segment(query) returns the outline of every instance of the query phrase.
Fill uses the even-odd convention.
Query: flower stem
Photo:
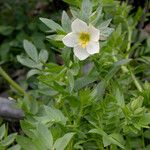
[[[27,95],[24,89],[21,88],[16,82],[12,80],[10,76],[4,71],[2,67],[0,67],[0,74],[8,83],[22,95]]]

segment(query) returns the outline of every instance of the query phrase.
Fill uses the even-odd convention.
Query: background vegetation
[[[0,76],[0,97],[11,97],[17,101],[11,101],[3,98],[1,108],[6,103],[6,111],[0,110],[0,150],[27,150],[31,149],[36,150],[58,150],[69,149],[85,150],[108,149],[113,150],[122,149],[133,150],[135,149],[150,150],[150,132],[149,128],[150,120],[150,40],[149,7],[150,5],[148,0],[142,1],[131,0],[127,1],[103,0],[84,1],[78,0],[21,0],[23,1],[15,0],[0,0],[0,65],[10,76],[13,80],[19,84],[22,88],[18,92],[14,87],[4,80],[3,76]],[[68,17],[79,18],[84,14],[89,19],[84,12],[84,4],[89,9],[92,3],[92,9],[95,14],[90,18],[95,24],[105,20],[112,19],[111,23],[105,22],[105,26],[114,28],[114,32],[109,37],[106,42],[102,41],[100,54],[94,56],[83,62],[79,62],[73,55],[70,49],[64,47],[60,38],[63,33],[57,30],[56,24],[44,25],[39,18],[49,18],[62,25],[65,30],[70,21]],[[63,9],[67,12],[68,16],[62,17]],[[9,107],[14,105],[16,102],[15,110]],[[62,24],[66,21],[68,24]]]

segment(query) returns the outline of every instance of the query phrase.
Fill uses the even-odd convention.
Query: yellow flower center
[[[90,40],[90,34],[86,32],[81,32],[79,36],[79,42],[83,49],[84,48],[88,45],[88,44]]]

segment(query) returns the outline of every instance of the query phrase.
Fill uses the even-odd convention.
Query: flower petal
[[[100,42],[94,42],[92,41],[87,45],[86,50],[89,54],[92,54],[99,53],[100,48],[99,43]]]
[[[87,24],[83,21],[79,19],[75,19],[72,23],[71,27],[73,32],[78,32],[76,33],[81,32],[87,32],[88,28]]]
[[[83,48],[79,45],[78,45],[74,47],[74,52],[75,56],[79,58],[81,60],[83,60],[87,58],[87,57],[91,54],[87,53],[86,49]]]
[[[91,39],[92,41],[96,41],[97,42],[99,40],[100,36],[100,30],[99,30],[92,26],[89,26],[88,32],[90,33]]]
[[[75,47],[73,46],[77,45],[78,39],[77,34],[72,32],[68,34],[62,39],[62,40],[65,45],[69,47]]]

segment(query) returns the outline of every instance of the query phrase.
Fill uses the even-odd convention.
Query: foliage
[[[21,131],[18,135],[14,134],[17,144],[17,149],[54,150],[74,150],[72,149],[82,150],[111,149],[109,150],[126,149],[126,150],[139,149],[148,150],[150,146],[148,142],[150,135],[149,131],[150,117],[150,105],[149,101],[150,97],[149,69],[150,65],[150,37],[141,40],[136,37],[140,35],[137,26],[143,12],[140,7],[135,14],[131,14],[132,7],[123,2],[121,5],[119,1],[111,0],[96,0],[92,1],[88,0],[79,1],[67,0],[63,0],[70,5],[70,10],[62,13],[61,25],[53,20],[41,17],[40,20],[48,27],[47,38],[52,48],[60,54],[59,58],[63,60],[63,65],[57,64],[48,60],[49,55],[47,50],[38,47],[28,40],[24,40],[23,44],[26,54],[17,55],[17,60],[23,65],[31,69],[27,75],[28,80],[38,78],[32,81],[37,86],[27,91],[23,98],[18,96],[18,106],[24,110],[26,117],[20,121]],[[101,36],[100,42],[101,48],[100,53],[91,56],[85,61],[80,61],[74,56],[71,48],[66,48],[62,42],[62,38],[71,30],[71,23],[76,17],[94,26],[100,30]],[[3,131],[1,128],[0,135],[3,137],[4,135]],[[2,146],[7,146],[13,142],[13,140],[7,145]],[[3,124],[2,128],[6,128]]]
[[[6,127],[5,128],[5,124],[3,124],[2,126],[1,124],[0,131],[0,148],[1,150],[5,150],[7,148],[10,150],[16,149],[16,150],[20,149],[20,147],[17,143],[17,145],[13,145],[12,147],[12,143],[13,144],[16,137],[17,133],[13,133],[8,135],[8,131]]]

